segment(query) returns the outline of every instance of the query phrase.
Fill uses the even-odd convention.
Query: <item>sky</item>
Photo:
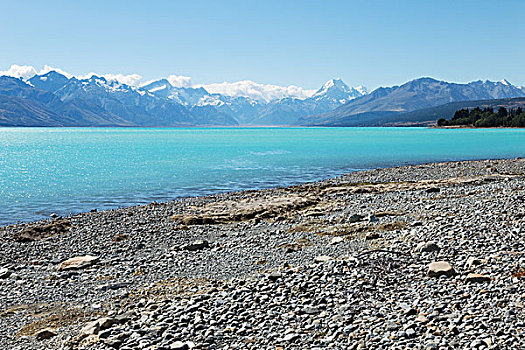
[[[248,80],[260,83],[316,89],[329,79],[340,77],[350,86],[364,85],[371,90],[380,86],[398,85],[417,77],[428,76],[447,81],[464,82],[481,79],[498,80],[505,78],[515,85],[525,85],[525,27],[523,20],[525,0],[390,1],[292,1],[245,1],[103,0],[54,0],[38,1],[0,0],[2,11],[0,23],[1,42],[0,71],[5,71],[13,64],[34,66],[40,69],[46,65],[60,68],[74,75],[82,75],[91,72],[129,75],[138,73],[144,81],[170,76],[191,78],[191,84],[207,84]]]

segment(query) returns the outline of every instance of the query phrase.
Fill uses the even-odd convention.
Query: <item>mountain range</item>
[[[378,88],[366,96],[352,100],[328,113],[300,118],[299,125],[346,126],[369,126],[381,124],[382,120],[387,119],[397,123],[396,116],[400,117],[406,113],[430,108],[454,102],[512,98],[525,96],[525,89],[515,86],[504,80],[498,82],[484,81],[476,81],[465,84],[450,83],[431,78],[425,77],[410,81],[400,86]]]
[[[410,123],[420,123],[416,112],[453,102],[514,98],[525,96],[525,89],[514,86],[505,80],[499,82],[477,81],[466,84],[450,83],[429,78],[416,79],[399,86],[381,87],[369,93],[364,87],[351,88],[340,79],[331,79],[312,95],[305,98],[287,97],[266,101],[245,96],[231,96],[208,92],[204,87],[175,87],[166,79],[160,79],[139,87],[126,84],[95,75],[85,78],[68,77],[56,71],[50,71],[44,74],[34,76],[28,79],[0,76],[0,126],[145,126],[149,127],[172,126],[209,126],[268,125],[285,126],[298,125],[345,126],[396,125],[410,112]],[[432,115],[427,113],[425,119]]]

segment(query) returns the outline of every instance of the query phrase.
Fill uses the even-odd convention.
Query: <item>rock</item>
[[[330,245],[334,245],[340,243],[344,241],[344,238],[339,236],[337,237],[333,237],[330,243]]]
[[[427,274],[429,277],[452,276],[456,273],[455,272],[451,265],[447,262],[443,261],[439,261],[437,262],[433,262],[428,266],[428,270]]]
[[[465,279],[468,282],[479,283],[488,282],[492,279],[488,276],[486,276],[481,274],[473,273],[469,273]]]
[[[184,250],[192,251],[196,251],[201,250],[205,248],[209,247],[209,245],[208,241],[202,240],[197,240],[193,242],[184,246],[183,247]]]
[[[54,213],[51,213],[50,216],[50,218],[55,219],[59,217],[58,214]]]
[[[82,269],[90,266],[94,264],[99,261],[99,257],[95,256],[87,255],[85,256],[79,256],[71,258],[61,263],[58,269],[61,270],[69,270]]]
[[[129,311],[115,316],[115,321],[121,324],[127,323],[129,321],[133,318],[134,314],[133,312]]]
[[[118,323],[118,320],[108,317],[104,317],[88,323],[82,328],[81,333],[80,332],[81,337],[84,337],[92,335],[98,335],[100,330],[104,330],[110,328],[113,324]]]
[[[417,310],[416,309],[411,307],[408,307],[403,309],[403,312],[406,316],[410,316],[415,315],[417,314]]]
[[[283,343],[284,342],[294,342],[300,338],[301,337],[297,334],[293,333],[290,333],[286,335],[282,338]]]
[[[315,263],[323,263],[327,262],[331,260],[333,260],[333,258],[329,256],[317,256],[319,257],[315,257],[314,260]]]
[[[6,268],[0,268],[0,279],[4,279],[8,278],[11,274],[11,271]]]
[[[254,219],[278,217],[283,215],[291,211],[295,211],[309,207],[317,203],[318,199],[293,194],[287,195],[267,196],[255,198],[246,198],[238,200],[227,200],[214,203],[210,203],[199,208],[195,212],[182,215],[175,215],[171,216],[171,221],[186,225],[221,224],[236,222],[246,221]]]
[[[180,341],[176,341],[170,345],[169,348],[172,350],[189,350],[189,346],[187,344]]]
[[[310,315],[319,314],[320,312],[319,308],[310,306],[304,307],[306,308],[301,309],[301,313]]]
[[[53,223],[33,226],[24,229],[20,231],[13,234],[13,239],[19,242],[29,242],[43,239],[59,234],[65,234],[70,230],[71,224],[68,220],[58,220]]]
[[[100,337],[99,339],[98,335],[89,335],[81,340],[78,345],[78,347],[83,348],[90,347],[100,341]]]
[[[428,318],[422,315],[420,315],[414,320],[417,322],[422,323],[426,323],[428,322]]]
[[[386,330],[391,332],[394,331],[398,330],[400,327],[401,326],[391,321],[388,321],[387,323]]]
[[[431,242],[422,242],[417,246],[416,251],[421,252],[438,252],[440,251],[440,247],[434,242],[430,241]]]
[[[379,220],[379,218],[374,214],[370,214],[369,218],[367,219],[371,222],[378,222]]]
[[[406,335],[408,338],[412,338],[416,336],[416,332],[413,328],[409,328],[405,330]]]
[[[278,272],[272,272],[272,273],[268,275],[268,277],[270,280],[275,282],[276,281],[282,277],[282,273]]]
[[[360,221],[363,220],[364,216],[363,215],[355,214],[353,215],[348,218],[348,221],[351,223],[355,223]]]
[[[34,335],[38,341],[39,340],[49,339],[57,335],[56,331],[52,329],[49,328],[45,328],[36,332]]]
[[[440,188],[434,187],[433,187],[426,189],[426,192],[429,193],[438,193],[440,192]]]
[[[366,235],[365,240],[374,240],[379,238],[382,236],[379,233],[375,232],[371,233],[370,233]]]
[[[474,257],[469,257],[466,262],[466,267],[469,269],[473,268],[474,266],[478,266],[482,264],[484,261],[484,260]]]
[[[99,325],[100,330],[104,330],[109,328],[114,324],[118,322],[116,319],[108,317],[104,317],[94,321],[97,322]]]
[[[82,337],[86,337],[91,335],[95,335],[99,333],[100,327],[99,323],[97,321],[93,321],[88,323],[81,329],[80,334]]]

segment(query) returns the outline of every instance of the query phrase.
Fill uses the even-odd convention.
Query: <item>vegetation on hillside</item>
[[[483,109],[478,107],[471,109],[463,109],[456,111],[452,119],[448,120],[442,118],[438,120],[438,126],[463,126],[486,127],[525,127],[525,113],[521,107],[514,109],[507,109],[501,106],[495,113],[493,108],[488,107]]]

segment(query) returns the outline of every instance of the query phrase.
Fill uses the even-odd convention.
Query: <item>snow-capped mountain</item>
[[[297,92],[296,86],[283,87],[250,83],[259,90],[249,96],[241,96],[243,84],[236,85],[234,93],[229,89],[230,94],[210,93],[205,87],[194,87],[189,83],[179,86],[173,86],[178,82],[171,77],[150,82],[142,86],[133,86],[120,82],[111,75],[100,76],[95,74],[80,78],[52,70],[29,77],[0,77],[0,124],[7,125],[13,120],[12,125],[42,125],[87,126],[92,125],[155,126],[230,125],[304,125],[325,123],[329,125],[334,118],[339,122],[355,115],[375,115],[403,113],[456,101],[467,101],[496,99],[525,96],[525,88],[512,85],[506,80],[496,82],[479,80],[466,84],[450,83],[429,78],[416,79],[399,86],[377,88],[371,94],[363,87],[351,88],[340,79],[331,79],[314,92],[305,97],[303,88],[300,97],[291,97]],[[270,96],[269,91],[280,97],[288,90],[291,96],[270,100],[261,98],[261,91],[266,91],[264,96]],[[323,115],[319,118],[311,116]]]
[[[370,120],[398,113],[403,113],[437,106],[453,102],[512,98],[525,96],[524,91],[505,80],[497,82],[485,81],[476,81],[464,84],[451,83],[425,77],[410,81],[400,86],[386,87],[380,87],[369,94],[355,99],[335,109],[329,113],[315,117],[302,119],[299,123],[306,125],[364,125]]]
[[[343,105],[356,98],[363,96],[363,93],[355,88],[350,88],[340,79],[332,79],[327,82],[309,98],[302,99],[292,98],[284,98],[276,101],[272,101],[265,106],[254,121],[254,124],[263,125],[295,125],[301,117],[329,112]]]
[[[83,120],[82,125],[89,125],[89,120],[95,120],[93,113],[101,117],[93,125],[174,126],[193,125],[269,125],[292,125],[302,116],[330,111],[365,93],[361,88],[349,88],[341,79],[332,79],[315,92],[292,85],[284,86],[259,84],[249,80],[230,83],[207,84],[214,91],[220,91],[224,93],[211,92],[201,86],[192,87],[189,77],[171,76],[141,85],[130,85],[122,82],[127,81],[134,83],[141,79],[139,75],[106,74],[103,76],[92,73],[83,77],[77,77],[59,70],[54,70],[47,66],[39,75],[34,67],[16,66],[14,70],[0,72],[7,75],[17,73],[24,67],[24,74],[15,77],[35,91],[45,91],[60,103],[60,108],[55,111],[58,115],[77,117]]]
[[[340,78],[336,79],[332,79],[326,82],[311,98],[317,101],[320,100],[327,101],[329,100],[335,103],[340,104],[344,104],[355,98],[360,97],[366,93],[361,92],[355,88],[351,88],[346,85]],[[362,92],[364,90],[360,87]]]
[[[85,79],[78,79],[74,77],[69,79],[57,72],[50,72],[41,76],[37,75],[29,79],[28,83],[35,87],[52,93],[64,102],[82,101],[103,110],[107,113],[122,118],[132,125],[145,126],[161,126],[194,125],[196,121],[187,108],[177,103],[173,103],[165,99],[160,99],[144,91],[140,91],[134,87],[94,75]]]
[[[353,88],[349,88],[341,79],[332,79],[325,83],[313,96],[304,99],[288,97],[266,102],[248,97],[239,97],[227,96],[216,93],[210,93],[202,87],[197,88],[175,87],[166,78],[148,83],[139,89],[161,98],[171,100],[187,107],[202,120],[228,115],[236,120],[240,125],[293,125],[299,117],[314,113],[323,113],[332,110],[357,97],[362,96],[362,92]]]

